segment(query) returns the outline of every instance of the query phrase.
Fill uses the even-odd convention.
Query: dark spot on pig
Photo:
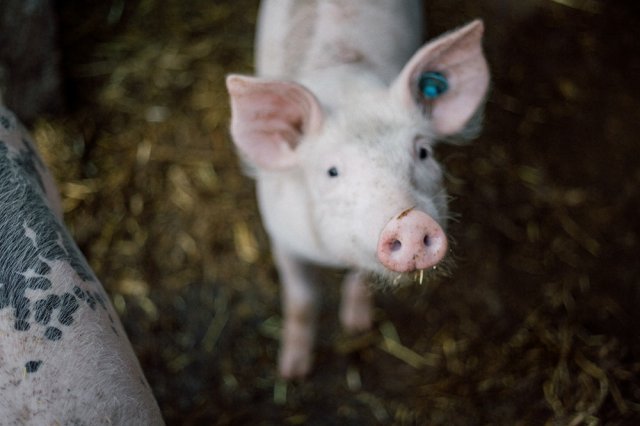
[[[67,326],[72,324],[74,320],[72,314],[80,307],[74,296],[69,293],[65,293],[62,297],[62,304],[58,320],[62,324]]]
[[[345,43],[337,46],[336,59],[338,61],[341,63],[360,63],[365,62],[366,56],[359,50]]]
[[[43,290],[48,290],[52,285],[50,281],[46,278],[42,277],[36,277],[38,278],[33,278],[29,279],[29,281],[28,288],[32,289]]]
[[[25,369],[27,373],[33,373],[37,371],[41,365],[42,363],[42,361],[28,361],[25,365]]]
[[[84,300],[86,296],[84,292],[80,287],[76,286],[75,286],[73,290],[74,293],[78,299],[83,300]]]
[[[39,323],[44,325],[48,324],[50,320],[52,315],[52,311],[56,309],[60,306],[60,297],[56,295],[50,295],[45,299],[38,300],[35,304],[35,320]]]
[[[29,330],[30,326],[31,325],[27,322],[29,321],[20,320],[16,320],[14,323],[14,326],[15,330],[20,331],[25,331]]]
[[[399,220],[405,217],[410,211],[414,209],[414,207],[411,207],[407,209],[399,214],[396,219]]]
[[[92,310],[95,310],[96,308],[96,300],[93,295],[92,296],[90,292],[87,292],[86,295],[87,295],[87,299],[86,301],[89,305]]]
[[[62,336],[62,331],[59,329],[55,327],[48,327],[45,332],[45,337],[51,341],[55,341],[59,340]]]
[[[36,268],[34,272],[40,275],[44,275],[48,274],[51,270],[51,268],[47,263],[41,262],[40,263]]]
[[[338,169],[335,167],[331,167],[327,172],[330,178],[331,177],[337,177],[339,174]]]

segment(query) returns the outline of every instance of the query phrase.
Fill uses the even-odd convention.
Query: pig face
[[[442,170],[431,154],[435,141],[461,133],[477,114],[488,87],[488,70],[481,48],[482,22],[476,21],[426,45],[416,53],[389,87],[374,78],[347,72],[331,79],[332,89],[323,91],[323,84],[314,84],[315,93],[299,83],[229,75],[227,82],[232,108],[232,136],[242,156],[256,169],[263,219],[271,236],[280,247],[293,255],[320,263],[369,271],[384,275],[430,268],[442,259],[447,249],[447,241],[443,230],[447,216],[446,195],[442,187]],[[438,76],[438,86],[424,90],[422,81],[425,75]],[[403,258],[398,256],[406,246],[419,247]]]
[[[447,212],[445,192],[442,188],[442,172],[432,153],[434,139],[428,122],[414,110],[408,110],[393,102],[386,90],[375,94],[367,93],[352,98],[351,103],[333,116],[327,118],[320,132],[301,143],[297,151],[299,166],[309,198],[310,224],[317,230],[316,234],[320,246],[335,257],[340,265],[386,275],[389,271],[378,259],[377,249],[380,233],[392,217],[411,208],[425,212],[439,223],[445,223]]]

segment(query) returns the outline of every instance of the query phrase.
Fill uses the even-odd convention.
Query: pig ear
[[[428,43],[417,52],[405,66],[391,88],[393,95],[399,97],[406,107],[413,108],[418,107],[431,122],[437,136],[449,136],[461,132],[484,100],[488,87],[489,76],[488,67],[483,54],[481,43],[484,28],[482,20],[476,20],[465,26]]]
[[[279,169],[293,166],[297,162],[295,151],[303,136],[318,131],[322,121],[322,109],[314,95],[301,85],[290,82],[267,80],[230,74],[226,80],[227,88],[230,96],[232,113],[231,128],[232,138],[243,155],[253,164],[268,169]]]

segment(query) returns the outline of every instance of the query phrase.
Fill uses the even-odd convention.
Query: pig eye
[[[419,160],[423,161],[427,159],[431,156],[432,152],[427,139],[423,136],[417,135],[414,140],[414,151]]]
[[[337,177],[339,174],[338,170],[335,166],[330,168],[329,168],[327,172],[328,176],[334,178],[332,177]]]
[[[424,160],[428,158],[429,156],[429,151],[428,149],[424,147],[420,147],[418,150],[418,156],[420,160]]]

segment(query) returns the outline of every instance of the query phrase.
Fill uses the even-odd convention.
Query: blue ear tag
[[[435,71],[428,71],[421,74],[418,84],[421,92],[427,99],[434,99],[445,93],[449,87],[447,78],[442,73]]]

